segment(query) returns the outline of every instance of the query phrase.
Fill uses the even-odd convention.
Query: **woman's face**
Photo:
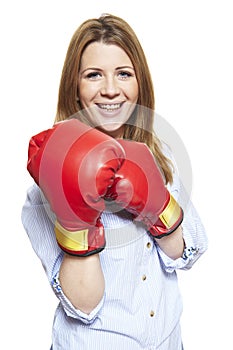
[[[87,115],[90,123],[110,135],[116,138],[122,136],[124,125],[130,117],[134,109],[138,99],[138,84],[133,65],[130,59],[123,49],[115,45],[109,45],[99,42],[94,42],[85,49],[82,56],[80,68],[78,85],[79,89],[78,93],[81,107],[87,109]]]

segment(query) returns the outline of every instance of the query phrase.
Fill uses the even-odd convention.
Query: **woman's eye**
[[[120,78],[125,79],[126,79],[132,76],[132,73],[131,73],[127,71],[120,71],[118,74]]]
[[[92,72],[88,73],[86,77],[89,79],[96,79],[100,77],[100,73],[98,72]]]

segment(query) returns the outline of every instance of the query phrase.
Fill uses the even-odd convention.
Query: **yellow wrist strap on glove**
[[[179,205],[176,201],[172,195],[170,195],[170,199],[168,204],[164,210],[159,216],[159,218],[163,224],[164,224],[167,229],[171,228],[177,221],[180,218],[182,209],[181,209]]]
[[[56,236],[57,241],[61,247],[63,247],[71,251],[76,251],[74,252],[88,250],[88,229],[81,230],[77,231],[69,231],[60,225],[58,221],[56,221],[55,224],[55,228],[54,228]]]

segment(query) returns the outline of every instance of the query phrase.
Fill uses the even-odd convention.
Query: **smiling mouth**
[[[122,103],[117,103],[115,104],[98,104],[98,106],[99,108],[109,112],[115,111],[119,109],[120,109],[120,108],[122,105]]]

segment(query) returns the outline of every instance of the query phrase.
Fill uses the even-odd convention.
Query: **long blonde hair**
[[[116,16],[105,14],[99,18],[89,19],[82,23],[75,32],[71,40],[67,51],[60,82],[56,117],[55,122],[64,120],[81,111],[81,106],[78,100],[78,77],[81,59],[84,50],[90,43],[97,42],[102,42],[106,44],[113,44],[118,46],[124,50],[129,57],[134,67],[139,89],[137,105],[128,121],[124,126],[124,138],[146,143],[153,153],[164,176],[166,183],[172,182],[172,164],[164,155],[161,149],[161,144],[154,131],[154,109],[155,105],[153,84],[145,55],[140,43],[135,33],[126,21]]]

